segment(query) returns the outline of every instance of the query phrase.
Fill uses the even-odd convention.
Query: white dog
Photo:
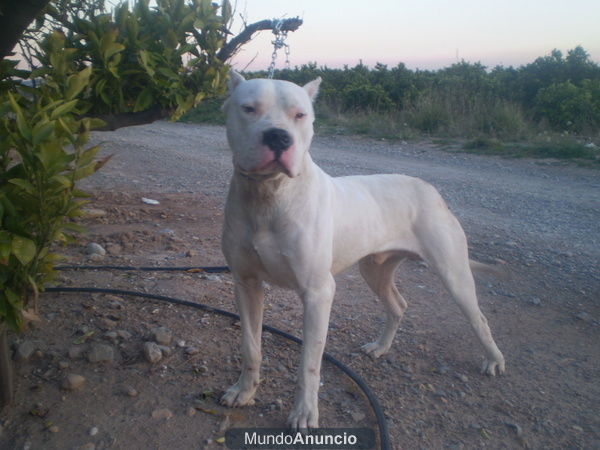
[[[399,263],[407,257],[421,257],[436,271],[473,328],[486,353],[483,371],[491,375],[505,370],[504,357],[494,342],[486,319],[479,309],[471,267],[480,264],[469,261],[466,238],[461,227],[435,188],[420,179],[399,175],[380,175],[331,178],[312,161],[309,150],[312,138],[314,116],[312,102],[316,97],[321,80],[317,79],[301,87],[286,81],[259,79],[247,80],[233,71],[229,83],[230,95],[224,106],[227,117],[227,137],[233,153],[234,172],[226,204],[222,248],[234,278],[236,303],[241,317],[242,341],[242,366],[240,378],[223,396],[222,402],[230,407],[251,404],[259,383],[263,305],[263,282],[267,281],[298,292],[304,307],[303,344],[295,403],[288,420],[292,428],[318,428],[318,396],[321,362],[327,335],[329,317],[335,290],[335,275],[357,262],[364,280],[387,307],[387,319],[379,338],[362,348],[376,358],[389,350],[407,304],[394,285],[394,273]]]

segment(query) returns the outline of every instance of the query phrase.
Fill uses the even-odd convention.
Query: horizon
[[[589,0],[573,0],[567,4],[561,1],[508,0],[501,5],[491,2],[461,0],[448,4],[433,0],[424,0],[417,4],[402,4],[393,0],[382,0],[373,8],[363,2],[332,0],[328,2],[313,0],[248,0],[238,3],[232,31],[236,35],[241,29],[240,14],[249,24],[263,19],[300,16],[305,22],[296,32],[289,32],[287,42],[290,46],[290,68],[310,63],[331,68],[353,67],[361,62],[372,69],[378,62],[392,68],[402,63],[410,70],[439,70],[463,61],[471,64],[480,63],[488,69],[498,66],[518,68],[550,54],[555,48],[566,56],[568,51],[580,46],[584,48],[593,62],[600,63],[600,29],[594,21],[600,16],[600,3]],[[257,34],[230,62],[236,70],[266,70],[271,61],[273,33],[264,31]],[[275,69],[285,68],[285,54],[280,49]],[[344,17],[334,21],[329,17],[339,17],[343,8]],[[436,15],[431,17],[431,11],[436,11]]]

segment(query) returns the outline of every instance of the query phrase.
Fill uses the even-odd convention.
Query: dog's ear
[[[306,91],[311,100],[313,101],[316,99],[322,79],[319,77],[314,80],[304,85],[303,87]]]
[[[234,90],[241,82],[245,81],[245,79],[241,74],[234,70],[230,70],[229,75],[229,80],[228,85],[229,93],[231,94]]]

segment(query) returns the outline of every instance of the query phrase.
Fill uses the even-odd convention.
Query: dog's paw
[[[318,428],[318,405],[311,405],[305,402],[299,402],[294,407],[288,418],[287,424],[293,431]]]
[[[363,345],[361,348],[362,351],[374,358],[378,358],[384,354],[388,352],[389,348],[381,344],[377,341]]]
[[[505,372],[505,362],[504,358],[501,354],[499,357],[492,359],[488,359],[484,360],[482,367],[482,373],[491,376],[499,375]]]
[[[232,407],[236,407],[250,405],[254,405],[254,396],[257,389],[242,389],[238,382],[229,388],[222,397],[220,401],[221,404],[227,406]]]

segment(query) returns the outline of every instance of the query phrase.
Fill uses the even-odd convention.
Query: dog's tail
[[[487,264],[472,260],[469,260],[470,267],[473,272],[482,273],[493,275],[499,278],[506,279],[510,278],[510,273],[505,265],[495,264],[496,265]]]

